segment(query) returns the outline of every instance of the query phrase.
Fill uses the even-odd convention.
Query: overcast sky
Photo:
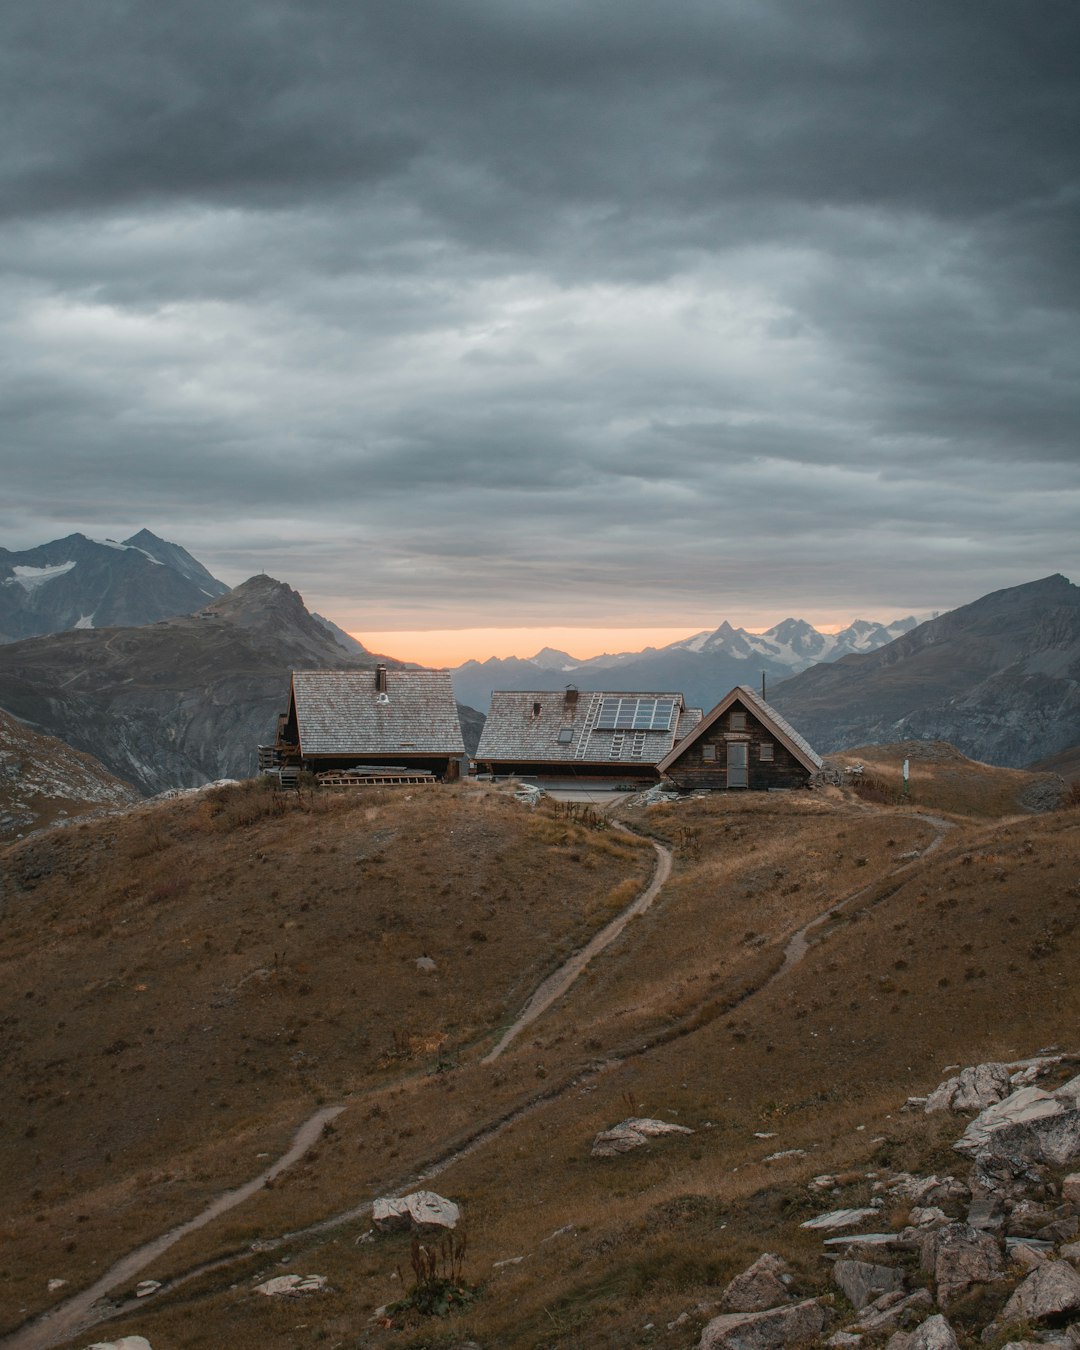
[[[354,631],[570,623],[712,626],[725,616],[893,616],[947,607],[1060,570],[1080,581],[1078,210],[1080,7],[1072,0],[787,0],[169,0],[8,0],[0,20],[0,344],[0,545],[18,549],[74,531],[116,537],[144,526],[183,544],[230,584],[265,569]]]

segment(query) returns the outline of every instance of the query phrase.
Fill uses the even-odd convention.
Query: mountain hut
[[[802,736],[750,686],[736,686],[658,763],[658,769],[679,791],[748,789],[761,790],[806,787],[821,769],[822,760]]]

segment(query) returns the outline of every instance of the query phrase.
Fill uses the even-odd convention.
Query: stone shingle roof
[[[750,686],[738,686],[739,691],[754,710],[773,725],[793,746],[798,747],[819,770],[823,763],[822,759],[801,734],[797,732],[775,708],[767,702]]]
[[[386,670],[386,701],[379,702],[375,671],[295,671],[291,680],[302,755],[307,756],[329,755],[400,754],[462,755],[464,748],[450,674],[447,670]]]
[[[701,709],[688,709],[680,692],[638,692],[580,691],[576,704],[567,702],[564,692],[550,691],[494,691],[475,760],[494,763],[609,764],[658,763],[701,717]],[[669,728],[640,731],[598,730],[594,725],[602,700],[611,698],[674,701],[676,713]],[[570,727],[572,739],[560,742],[559,733]]]

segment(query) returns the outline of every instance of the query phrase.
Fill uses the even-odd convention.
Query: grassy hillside
[[[75,828],[0,854],[8,904],[1,951],[4,1098],[19,1103],[3,1145],[3,1326],[12,1327],[65,1294],[45,1291],[50,1277],[80,1288],[123,1252],[197,1212],[210,1197],[257,1174],[321,1102],[346,1106],[305,1158],[238,1208],[182,1241],[142,1274],[180,1284],[69,1345],[139,1333],[159,1347],[426,1346],[692,1346],[723,1282],[765,1249],[784,1253],[808,1292],[826,1287],[819,1246],[796,1223],[821,1205],[805,1189],[815,1173],[845,1171],[839,1203],[868,1196],[867,1169],[920,1164],[947,1169],[956,1123],[898,1113],[906,1095],[934,1087],[948,1064],[1029,1054],[1055,1041],[1078,1048],[1080,817],[1075,809],[1037,817],[953,824],[839,792],[703,798],[628,811],[627,823],[673,849],[675,872],[655,903],[559,1002],[490,1065],[479,1059],[545,973],[643,885],[655,856],[648,845],[468,783],[446,793],[280,804],[250,786]],[[356,1242],[371,1225],[363,1212],[315,1232],[307,1227],[409,1185],[436,1164],[430,1185],[466,1209],[466,1277],[483,1288],[469,1311],[444,1319],[374,1315],[410,1284],[407,1237]],[[590,1157],[593,1134],[628,1115],[657,1115],[695,1130],[615,1159]],[[325,1273],[332,1291],[295,1303],[252,1294],[252,1281],[288,1271]],[[831,909],[800,960],[784,969],[790,935]]]

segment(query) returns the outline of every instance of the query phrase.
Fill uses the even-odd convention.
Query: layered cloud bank
[[[0,527],[10,548],[76,528],[106,534],[147,519],[231,582],[265,567],[351,629],[566,623],[691,626],[736,609],[888,614],[952,605],[1038,574],[1076,571],[1078,323],[1075,249],[1078,14],[1074,6],[894,4],[600,5],[274,3],[35,7],[25,0],[4,12],[6,142],[0,156],[6,268],[0,281],[4,487]]]

